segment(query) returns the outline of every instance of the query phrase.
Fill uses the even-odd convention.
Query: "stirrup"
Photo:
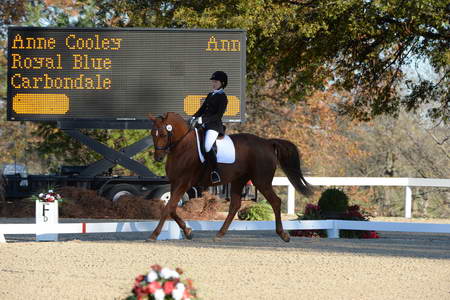
[[[220,183],[221,181],[221,179],[219,173],[216,171],[212,171],[211,174],[211,181],[213,184]]]

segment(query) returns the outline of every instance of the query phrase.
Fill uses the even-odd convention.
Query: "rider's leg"
[[[208,152],[210,151],[219,134],[217,131],[209,129],[209,130],[206,131],[205,138],[205,151]]]
[[[212,170],[211,175],[211,179],[212,183],[217,183],[221,181],[218,170],[216,153],[212,149],[212,147],[217,138],[219,134],[217,131],[213,130],[207,130],[206,132],[205,139],[205,143],[206,159],[208,164],[211,168]]]

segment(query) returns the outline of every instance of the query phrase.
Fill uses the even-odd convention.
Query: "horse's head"
[[[155,117],[151,115],[147,116],[153,123],[151,133],[155,149],[154,158],[156,161],[161,162],[165,156],[178,141],[180,137],[181,131],[185,131],[187,127],[186,123],[182,117],[175,113],[170,112],[164,114],[164,116]]]

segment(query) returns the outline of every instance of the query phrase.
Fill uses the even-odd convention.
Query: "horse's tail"
[[[277,158],[280,164],[282,169],[287,176],[289,180],[296,190],[306,196],[312,195],[312,189],[303,176],[300,166],[300,159],[299,152],[297,148],[294,144],[289,141],[281,139],[269,139],[273,144]]]

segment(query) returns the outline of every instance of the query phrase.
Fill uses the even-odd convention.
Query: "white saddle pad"
[[[216,140],[217,150],[217,162],[220,163],[226,163],[230,164],[235,162],[235,149],[234,144],[231,138],[227,135],[225,135],[223,139],[218,139]],[[197,143],[197,148],[200,160],[202,163],[206,160],[205,159],[202,153],[201,154],[199,135],[197,129],[195,128]]]

